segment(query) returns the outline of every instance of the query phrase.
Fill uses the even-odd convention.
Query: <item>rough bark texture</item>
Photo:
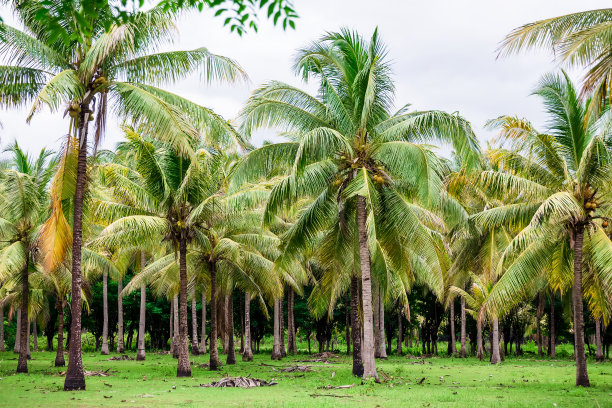
[[[121,294],[123,287],[123,282],[122,278],[118,278],[118,319],[117,323],[118,327],[117,338],[117,353],[125,353],[124,336],[124,331],[123,308],[123,300]]]
[[[186,263],[187,251],[187,244],[186,239],[183,235],[180,240],[179,245],[179,257],[180,291],[180,308],[179,331],[179,351],[177,373],[177,377],[191,377],[191,370],[189,358],[188,335],[187,310],[187,267]]]
[[[228,296],[227,318],[228,324],[226,328],[227,332],[228,342],[228,350],[226,363],[229,365],[233,365],[236,364],[235,348],[234,333],[233,293],[232,291]]]
[[[363,339],[363,351],[362,349],[364,369],[363,376],[365,378],[373,377],[378,380],[378,375],[376,369],[374,354],[374,332],[372,310],[372,295],[371,272],[370,257],[366,226],[367,215],[366,210],[366,202],[364,197],[359,196],[357,206],[359,248],[361,272],[362,286],[363,318],[363,328],[364,332]]]
[[[294,310],[295,293],[292,287],[289,287],[288,294],[288,330],[287,334],[288,340],[288,353],[293,354],[297,354],[296,336]],[[350,343],[347,336],[347,344],[351,344]]]
[[[65,366],[65,363],[63,346],[64,317],[65,299],[63,296],[62,299],[58,301],[57,307],[58,309],[58,330],[57,349],[56,356],[54,364],[57,367],[61,367]]]
[[[173,296],[173,317],[172,315],[173,323],[173,346],[172,353],[174,358],[178,358],[179,354],[179,340],[180,336],[179,321],[179,306],[178,295]]]
[[[16,319],[16,323],[17,333],[20,333],[21,323],[21,309],[20,307],[17,311],[16,315],[17,315]],[[20,351],[20,344],[21,336],[16,334],[15,342],[13,350],[13,353],[19,353]]]
[[[204,285],[202,288],[202,297],[201,302],[202,306],[201,319],[201,334],[200,345],[199,350],[201,354],[205,354],[207,352],[206,341],[206,288]]]
[[[373,285],[373,314],[374,336],[374,349],[375,347],[374,356],[376,358],[381,358],[381,347],[385,347],[380,344],[384,344],[384,341],[381,341],[380,334],[380,312],[379,291],[377,285]]]
[[[398,332],[397,351],[397,355],[400,356],[402,355],[403,332],[403,324],[402,313],[400,309],[398,312]]]
[[[137,353],[136,360],[142,361],[146,359],[145,340],[146,318],[146,287],[143,283],[140,289],[140,301],[139,320],[139,324],[137,346]]]
[[[465,302],[465,298],[461,297],[461,332],[460,337],[461,335],[460,343],[461,341],[460,352],[460,357],[464,359],[467,355],[466,346],[466,321]]]
[[[481,319],[477,319],[477,350],[476,355],[478,359],[483,360],[484,356],[484,350],[482,332],[482,323]]]
[[[109,355],[108,336],[108,277],[106,271],[103,274],[103,331],[102,338],[101,355]]]
[[[538,355],[543,356],[543,342],[541,326],[541,322],[542,316],[544,309],[544,295],[540,292],[538,295],[538,303],[536,313],[536,334],[538,346]]]
[[[284,318],[284,296],[279,299],[279,323],[280,343],[280,347],[281,357],[286,357],[287,353],[286,352],[285,341]]]
[[[457,355],[456,344],[455,323],[454,302],[455,301],[451,301],[450,305],[449,316],[450,325],[451,343],[451,351],[452,355],[456,357]]]
[[[601,326],[602,324],[601,319],[595,319],[595,333],[596,355],[596,361],[603,361],[604,357],[602,345],[601,330]]]
[[[574,335],[576,368],[576,386],[590,387],[590,382],[588,377],[585,352],[584,337],[583,295],[582,278],[583,234],[584,236],[584,225],[580,224],[574,229],[574,278],[572,294],[572,298],[574,313]]]
[[[223,303],[220,311],[219,312],[221,318],[220,319],[223,323],[221,328],[219,329],[222,339],[222,353],[227,355],[229,346],[228,339],[227,331],[228,323],[228,317],[227,312],[229,299],[229,295],[225,294],[223,298]]]
[[[210,355],[209,370],[217,370],[220,364],[218,356],[217,337],[217,314],[216,309],[217,305],[216,282],[216,266],[213,262],[209,263],[211,283],[211,299],[210,303],[211,313],[211,319],[210,342],[209,346],[210,350]]]
[[[501,362],[501,359],[499,347],[499,320],[496,315],[492,320],[491,344],[491,364],[497,364]]]
[[[195,289],[192,294],[191,306],[192,310],[191,316],[192,330],[192,347],[191,351],[194,356],[199,355],[198,332],[197,321],[197,304],[195,296]]]
[[[549,337],[550,341],[549,350],[548,354],[552,357],[556,357],[556,344],[555,321],[555,313],[554,296],[554,292],[551,296],[550,317],[550,322],[549,327],[550,335]]]
[[[65,378],[64,391],[79,390],[85,390],[85,379],[82,361],[81,344],[81,323],[82,305],[81,292],[82,284],[81,263],[83,198],[87,180],[87,139],[89,116],[89,101],[85,100],[81,105],[81,112],[79,118],[79,143],[75,192],[73,204],[73,228],[72,261],[71,312],[71,320],[69,354],[69,361]]]
[[[28,373],[28,368],[27,364],[28,356],[28,346],[30,341],[29,336],[29,316],[28,318],[29,300],[29,254],[26,254],[26,260],[24,268],[22,272],[21,318],[19,328],[20,346],[18,363],[16,373]]]
[[[174,349],[175,345],[174,338],[174,297],[170,302],[170,309],[169,324],[170,322],[169,329],[169,330],[170,352],[170,354],[174,355]]]
[[[3,305],[0,305],[0,352],[4,352],[5,350],[5,341],[4,322],[4,309]]]
[[[274,300],[274,310],[273,341],[273,346],[271,358],[274,360],[281,360],[282,356],[281,357],[280,340],[280,318],[279,313],[280,311],[279,300]]]
[[[345,331],[346,351],[346,356],[350,355],[351,349],[350,318],[350,294],[349,292],[348,301],[346,305],[345,322]]]
[[[242,357],[242,361],[252,361],[253,358],[252,347],[250,321],[250,305],[251,299],[249,293],[245,293],[244,304],[244,314],[245,336],[245,340],[244,349]]]

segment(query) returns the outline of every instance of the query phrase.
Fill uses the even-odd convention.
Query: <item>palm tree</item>
[[[441,164],[428,148],[413,142],[427,140],[452,141],[465,166],[478,163],[478,145],[469,124],[458,115],[436,111],[408,112],[404,109],[393,115],[389,114],[394,93],[394,88],[386,52],[376,30],[368,43],[357,34],[345,29],[338,33],[329,33],[310,46],[299,51],[294,68],[306,80],[314,77],[319,80],[319,94],[315,97],[284,83],[272,82],[256,90],[241,115],[243,122],[242,128],[247,135],[258,127],[275,126],[288,131],[295,141],[266,146],[252,152],[236,176],[237,182],[255,179],[268,173],[271,166],[285,165],[291,174],[275,187],[271,194],[264,219],[267,224],[277,210],[304,196],[312,197],[313,201],[288,233],[284,250],[286,257],[299,252],[304,245],[312,245],[319,232],[354,217],[356,226],[363,307],[364,336],[363,341],[364,377],[377,377],[375,366],[372,312],[371,260],[379,238],[398,271],[406,270],[406,240],[412,240],[412,246],[420,239],[420,248],[430,248],[431,235],[420,227],[414,210],[405,198],[415,198],[435,208],[441,204]],[[435,251],[430,250],[428,256],[435,259]]]
[[[180,149],[186,139],[196,139],[201,129],[215,127],[227,128],[227,123],[208,110],[146,83],[152,84],[172,82],[198,71],[206,81],[214,80],[233,81],[245,78],[244,72],[233,61],[213,54],[202,48],[191,51],[155,52],[163,45],[174,40],[174,15],[159,7],[136,13],[125,23],[113,23],[112,8],[107,4],[97,5],[96,17],[92,30],[84,30],[72,16],[59,14],[56,19],[42,20],[36,17],[43,7],[38,1],[26,1],[13,4],[16,13],[27,32],[3,24],[4,38],[1,54],[8,58],[10,65],[0,66],[1,100],[4,107],[15,107],[33,103],[29,118],[45,104],[54,112],[61,108],[70,114],[70,133],[74,135],[73,147],[79,151],[73,172],[76,179],[74,191],[72,235],[68,228],[59,199],[54,199],[53,215],[44,230],[44,239],[53,242],[53,250],[48,250],[47,269],[54,269],[64,260],[71,238],[72,244],[72,312],[70,358],[64,386],[65,390],[77,390],[86,388],[80,350],[81,318],[81,259],[83,198],[86,181],[89,120],[95,118],[94,149],[102,136],[109,107],[121,116],[130,117],[134,123],[147,123],[153,134]],[[72,40],[67,44],[51,32],[45,21],[60,21],[60,26]]]
[[[591,105],[598,110],[605,105],[607,97],[608,103],[612,102],[610,88],[612,84],[612,49],[610,45],[610,25],[612,21],[612,8],[579,12],[537,21],[514,29],[503,41],[499,48],[500,55],[506,55],[519,52],[531,48],[547,48],[560,58],[563,63],[570,67],[587,68],[583,83],[582,95],[592,94],[599,103]]]
[[[511,143],[512,149],[494,149],[489,153],[492,163],[500,171],[489,171],[481,173],[480,182],[497,195],[517,197],[513,203],[484,211],[477,216],[488,228],[504,225],[526,225],[509,245],[504,254],[505,272],[493,289],[488,301],[489,307],[501,311],[508,310],[528,294],[532,282],[548,269],[568,269],[573,280],[572,299],[577,386],[589,386],[584,347],[584,330],[583,299],[592,279],[586,279],[589,275],[608,287],[612,281],[612,271],[609,263],[612,258],[612,243],[604,230],[610,210],[611,160],[605,138],[609,133],[609,122],[604,114],[599,120],[590,108],[592,100],[579,97],[567,74],[544,76],[535,93],[543,99],[549,118],[547,134],[540,133],[527,121],[512,117],[502,117],[494,121],[502,130],[501,141]],[[573,259],[565,254],[573,254]]]

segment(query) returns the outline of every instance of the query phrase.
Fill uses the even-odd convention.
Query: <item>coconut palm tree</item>
[[[319,87],[318,96],[312,96],[285,83],[273,82],[256,89],[242,113],[242,128],[247,135],[259,127],[273,126],[289,131],[295,141],[262,147],[251,153],[235,177],[237,183],[259,177],[269,172],[271,166],[287,166],[291,174],[272,191],[264,219],[267,224],[277,209],[287,206],[302,196],[313,196],[313,201],[288,233],[284,251],[288,257],[316,239],[318,233],[355,216],[363,306],[364,338],[363,346],[364,377],[377,377],[375,366],[372,314],[371,262],[378,234],[387,235],[382,241],[397,270],[405,270],[405,239],[421,240],[422,248],[431,248],[429,232],[419,227],[414,210],[404,197],[415,197],[433,207],[441,205],[441,164],[427,147],[414,143],[426,140],[452,141],[465,166],[478,163],[478,144],[468,122],[458,115],[436,111],[408,112],[404,109],[390,115],[394,89],[387,53],[376,31],[368,42],[355,33],[345,29],[340,32],[327,34],[318,41],[298,52],[294,69],[306,80],[317,78]],[[435,251],[430,250],[426,257],[435,258]]]
[[[499,48],[500,55],[506,55],[523,51],[532,48],[545,48],[550,50],[567,66],[587,69],[583,82],[582,95],[593,94],[594,99],[600,102],[591,106],[598,110],[605,105],[606,101],[612,102],[610,88],[612,84],[612,50],[610,43],[612,16],[612,8],[584,11],[550,18],[523,25],[513,30],[502,42]]]
[[[480,184],[486,186],[492,194],[517,197],[512,203],[483,211],[478,217],[483,226],[493,227],[505,225],[526,225],[509,244],[503,259],[505,272],[493,289],[487,302],[491,308],[501,311],[509,309],[528,294],[532,283],[544,270],[567,267],[573,280],[572,297],[577,386],[589,386],[584,347],[584,328],[583,301],[592,279],[585,278],[592,275],[608,289],[612,280],[612,273],[609,262],[612,258],[612,243],[605,231],[610,214],[611,158],[605,143],[610,131],[609,117],[606,112],[599,118],[590,108],[592,100],[579,97],[567,74],[545,75],[534,93],[542,98],[549,117],[548,133],[540,133],[527,121],[511,117],[502,117],[495,121],[502,128],[501,141],[510,143],[511,149],[493,149],[489,154],[492,163],[499,171],[485,171],[480,176]]]
[[[4,107],[15,107],[31,104],[32,108],[28,119],[45,104],[53,111],[64,109],[71,119],[69,127],[77,157],[72,171],[75,178],[72,234],[64,218],[60,200],[54,199],[53,213],[42,235],[47,242],[47,269],[54,269],[64,260],[71,240],[72,248],[72,317],[70,359],[64,386],[66,390],[85,389],[85,383],[80,350],[81,299],[80,295],[83,197],[86,181],[89,120],[95,120],[94,149],[102,136],[109,109],[138,123],[146,122],[153,134],[180,149],[186,139],[196,140],[201,129],[215,127],[227,128],[227,123],[208,110],[151,85],[173,82],[190,74],[200,72],[203,80],[233,81],[245,78],[244,72],[231,60],[211,53],[204,48],[188,51],[158,52],[160,47],[173,41],[175,32],[174,15],[161,7],[155,7],[149,11],[136,13],[125,22],[115,24],[111,7],[105,3],[96,4],[94,29],[83,29],[72,15],[64,13],[57,0],[58,8],[47,5],[45,10],[59,10],[56,18],[43,20],[36,17],[44,7],[39,1],[24,1],[12,4],[26,32],[3,24],[4,39],[0,53],[9,60],[9,65],[0,66],[1,100]],[[51,28],[66,29],[66,36],[51,35]],[[51,27],[45,24],[58,21],[62,22]],[[71,42],[65,43],[60,37],[71,38]]]

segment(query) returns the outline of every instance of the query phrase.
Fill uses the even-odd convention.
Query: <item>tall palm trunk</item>
[[[106,272],[103,272],[103,331],[102,338],[101,355],[109,355],[108,336],[108,291],[108,277]]]
[[[204,285],[202,288],[202,297],[201,302],[202,306],[201,319],[201,334],[200,345],[199,350],[201,354],[205,354],[207,350],[206,345],[206,288]]]
[[[460,343],[461,341],[460,352],[460,357],[464,359],[467,355],[466,346],[466,323],[465,302],[465,298],[461,297],[461,332],[460,337],[461,335]]]
[[[348,295],[348,301],[346,305],[345,327],[345,331],[346,351],[346,356],[350,355],[351,351],[351,341],[350,320],[350,292]]]
[[[596,361],[603,361],[604,359],[602,344],[601,332],[601,328],[602,322],[601,318],[597,318],[599,319],[595,319],[595,333],[596,355]]]
[[[227,332],[228,340],[228,350],[226,363],[229,365],[233,365],[236,364],[235,350],[234,333],[233,293],[232,290],[228,295],[228,306],[226,310],[228,323],[226,328]]]
[[[65,366],[64,351],[63,337],[64,325],[64,316],[65,300],[65,296],[61,296],[61,301],[59,298],[57,303],[58,313],[58,332],[57,349],[55,361],[55,367],[61,367]]]
[[[186,264],[187,248],[186,236],[182,236],[179,243],[179,261],[180,283],[180,311],[179,334],[179,352],[177,372],[177,377],[187,377],[191,376],[191,370],[189,358],[188,337],[187,310],[187,266]]]
[[[4,321],[4,306],[0,304],[0,352],[4,352],[5,350],[5,342]]]
[[[146,359],[145,340],[146,318],[146,286],[142,283],[140,290],[140,301],[139,320],[139,324],[137,346],[137,354],[136,358],[138,361],[142,361]],[[142,254],[141,259],[145,257]]]
[[[17,311],[16,316],[17,314],[16,321],[16,335],[13,353],[19,353],[20,351],[20,347],[21,337],[20,333],[21,329],[21,309],[20,307]]]
[[[169,331],[170,350],[170,354],[174,355],[174,349],[175,345],[174,338],[174,298],[170,300],[170,302]]]
[[[366,202],[364,197],[358,196],[357,210],[359,247],[361,271],[362,287],[363,319],[363,361],[364,365],[363,378],[373,377],[378,380],[378,375],[376,369],[374,354],[374,338],[372,308],[372,292],[371,273],[370,254],[369,250],[366,226],[367,215],[366,210]]]
[[[34,352],[38,352],[38,343],[37,339],[38,335],[37,330],[37,323],[35,318],[32,323],[32,329],[33,345],[34,349],[33,350]]]
[[[20,331],[19,335],[20,339],[19,358],[16,373],[28,373],[28,368],[27,363],[29,348],[28,346],[30,341],[29,336],[29,320],[28,316],[29,302],[29,254],[26,253],[26,260],[25,265],[22,271],[22,288],[21,319],[19,327]]]
[[[499,320],[497,316],[494,316],[492,320],[491,346],[491,364],[497,364],[501,362],[501,359],[499,347]]]
[[[173,342],[173,357],[178,359],[179,355],[180,332],[179,323],[179,304],[178,295],[174,295],[173,300],[173,317],[172,315],[173,323],[173,335],[174,333]]]
[[[228,351],[228,329],[227,331],[228,323],[228,317],[227,312],[229,299],[229,295],[225,294],[223,297],[223,303],[220,311],[219,311],[221,315],[220,319],[223,323],[220,329],[222,340],[222,353],[227,355]]]
[[[481,318],[477,319],[477,350],[476,355],[479,360],[483,360],[484,356],[484,350],[482,332],[482,323]]]
[[[451,301],[450,305],[449,316],[450,325],[451,345],[451,354],[456,357],[457,356],[456,343],[455,323],[454,302],[455,301]]]
[[[378,333],[380,349],[380,358],[384,359],[388,358],[386,349],[385,340],[385,336],[386,332],[384,322],[385,324],[385,319],[384,300],[381,292],[379,295],[378,299],[379,305],[379,311],[378,315],[379,317],[378,324],[379,322],[378,329]]]
[[[273,340],[273,346],[271,358],[274,360],[281,360],[282,356],[281,357],[280,340],[280,318],[279,314],[280,311],[279,300],[274,300],[274,309]]]
[[[288,339],[288,352],[291,354],[296,354],[297,352],[295,323],[294,310],[294,303],[295,293],[293,287],[290,286],[288,290],[288,330],[287,335]],[[351,344],[350,343],[347,336],[347,344]]]
[[[195,290],[193,290],[192,295],[191,305],[192,311],[191,315],[192,325],[192,354],[195,356],[199,355],[198,335],[197,328],[197,304],[195,296]]]
[[[403,322],[401,310],[399,310],[398,313],[398,330],[397,351],[397,355],[400,356],[402,355],[403,332]]]
[[[123,301],[121,293],[123,289],[123,282],[121,277],[118,280],[118,328],[117,353],[125,353],[124,336],[124,331],[123,308]],[[132,338],[130,333],[129,337]]]
[[[587,370],[584,341],[584,327],[583,304],[582,269],[583,244],[584,228],[584,224],[578,224],[574,229],[574,278],[572,294],[572,298],[574,313],[574,335],[576,368],[576,385],[579,386],[589,387],[590,385]]]
[[[216,283],[216,266],[214,262],[209,262],[211,285],[211,300],[210,304],[211,310],[211,317],[210,342],[209,346],[210,350],[210,355],[209,370],[216,370],[220,364],[218,356],[217,339],[217,312],[216,310],[217,306]]]
[[[538,355],[543,356],[543,342],[541,326],[541,321],[544,309],[544,295],[540,292],[538,295],[538,303],[536,313],[536,332],[538,347]]]
[[[71,308],[71,317],[69,359],[64,385],[64,391],[79,390],[85,390],[85,379],[82,361],[81,342],[81,317],[82,307],[81,290],[82,284],[81,263],[83,198],[87,181],[87,146],[88,126],[90,113],[89,106],[92,96],[89,90],[81,103],[81,112],[79,116],[78,135],[79,146],[78,150],[77,169],[74,200],[73,205],[73,230],[72,253],[72,263]]]
[[[250,315],[250,304],[251,300],[249,292],[245,292],[244,305],[244,314],[245,338],[244,351],[242,357],[243,361],[252,361],[253,357],[252,349]]]
[[[549,328],[550,334],[550,341],[549,350],[548,354],[552,357],[556,357],[556,343],[555,322],[555,318],[554,291],[551,295],[551,299],[550,314],[549,316],[550,320]]]
[[[284,296],[279,299],[279,323],[280,343],[280,347],[281,357],[286,357],[285,337],[284,322]]]

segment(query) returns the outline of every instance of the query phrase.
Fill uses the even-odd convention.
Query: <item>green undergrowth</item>
[[[208,360],[208,355],[191,357],[192,365],[192,378],[176,378],[176,361],[169,355],[149,353],[145,362],[133,360],[113,361],[96,353],[85,353],[83,357],[86,371],[107,371],[109,377],[87,376],[87,391],[63,393],[63,369],[53,367],[54,352],[35,352],[29,362],[29,374],[16,375],[17,354],[0,352],[0,406],[15,407],[59,407],[63,406],[86,407],[103,406],[138,407],[323,407],[499,407],[612,407],[612,362],[596,363],[589,360],[589,373],[593,387],[586,389],[574,387],[575,366],[570,359],[551,359],[509,358],[497,367],[475,359],[394,357],[376,363],[379,371],[386,380],[378,384],[371,381],[363,382],[351,375],[351,360],[344,353],[329,363],[296,362],[312,358],[306,354],[287,357],[279,362],[270,360],[269,355],[256,355],[253,362],[245,363],[239,360],[235,366],[223,365],[218,372],[210,372],[203,366]],[[206,388],[199,386],[227,376],[248,376],[276,382],[274,386],[248,389]],[[309,365],[313,371],[282,373],[281,369],[293,365]],[[353,384],[351,388],[327,388]]]

